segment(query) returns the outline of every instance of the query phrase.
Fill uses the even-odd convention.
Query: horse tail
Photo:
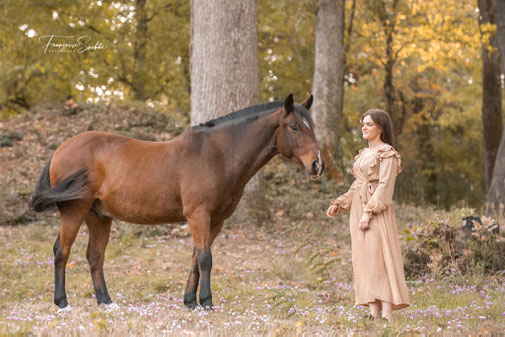
[[[82,169],[74,173],[62,181],[57,185],[51,188],[49,171],[52,157],[51,158],[43,170],[31,198],[29,206],[36,212],[42,212],[53,206],[65,201],[73,200],[81,198],[85,193],[84,189],[88,182],[88,175],[86,170]]]

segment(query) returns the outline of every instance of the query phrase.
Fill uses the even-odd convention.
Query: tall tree
[[[501,56],[500,58],[501,68],[502,74],[505,73],[505,1],[501,0],[493,0],[494,7],[496,20],[496,25],[497,29],[496,34],[497,45]]]
[[[340,128],[342,116],[345,61],[344,33],[345,29],[344,21],[345,15],[345,0],[319,0],[317,10],[315,44],[315,64],[312,91],[315,97],[312,114],[316,127],[315,132],[323,152],[323,156],[327,159],[329,172],[332,177],[336,177],[341,166],[339,161],[340,153],[339,139],[341,135]]]
[[[490,202],[497,208],[505,204],[505,132],[502,132],[502,137],[494,165],[493,174],[488,193],[488,201]],[[500,55],[501,73],[505,74],[505,0],[495,0],[494,3],[496,17],[495,15],[497,29],[496,31],[497,43]]]
[[[406,112],[405,109],[405,105],[401,103],[403,95],[401,91],[397,90],[393,82],[394,78],[394,67],[398,60],[398,52],[401,48],[394,50],[394,37],[396,33],[399,13],[398,9],[399,5],[399,0],[393,0],[392,3],[391,8],[388,8],[385,1],[381,1],[375,2],[373,6],[376,6],[376,10],[378,19],[383,28],[385,36],[385,59],[383,62],[385,73],[385,77],[383,87],[386,106],[386,109],[390,114],[392,118],[394,131],[395,135],[399,135],[402,130]]]
[[[135,0],[135,7],[136,29],[134,48],[134,58],[133,56],[134,63],[132,81],[132,88],[134,92],[134,99],[142,101],[146,99],[145,86],[144,66],[146,57],[146,49],[148,38],[147,36],[149,19],[147,15],[146,4],[146,0]]]
[[[260,102],[260,89],[257,32],[257,0],[238,1],[230,0],[191,0],[191,7],[191,124],[195,125],[205,121]],[[239,206],[239,212],[246,210],[248,215],[255,214],[254,218],[260,221],[263,217],[266,203],[260,177],[256,175],[247,185],[244,197],[245,203]]]
[[[160,0],[135,0],[130,4],[118,5],[116,16],[121,24],[114,28],[113,34],[104,30],[101,35],[109,35],[110,43],[113,47],[114,58],[106,59],[107,68],[116,69],[118,80],[127,87],[135,100],[144,101],[148,99],[164,101],[169,100],[172,104],[176,102],[189,111],[189,5],[183,0],[176,0],[168,2]],[[171,45],[168,50],[166,45]]]
[[[478,3],[480,16],[479,17],[479,24],[482,42],[482,113],[483,135],[483,142],[486,188],[490,187],[495,162],[501,138],[503,126],[501,112],[502,108],[500,59],[500,55],[497,49],[497,44],[494,30],[489,29],[495,25],[495,18],[493,0],[479,0]]]
[[[256,0],[239,1],[225,0],[191,0],[191,7],[191,124],[194,125],[244,107],[259,103],[260,99],[259,70],[258,64],[256,14]]]

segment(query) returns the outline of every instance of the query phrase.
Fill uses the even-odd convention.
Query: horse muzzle
[[[325,165],[323,160],[321,158],[319,150],[318,152],[318,159],[312,163],[311,171],[310,173],[310,177],[313,181],[314,180],[320,177],[324,171]]]

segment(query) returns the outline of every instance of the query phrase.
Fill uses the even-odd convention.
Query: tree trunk
[[[412,109],[414,114],[420,114],[420,121],[417,132],[419,138],[418,147],[419,155],[421,159],[421,169],[422,175],[427,180],[423,180],[425,184],[424,193],[421,197],[437,207],[440,207],[438,196],[439,196],[438,189],[436,169],[436,159],[434,155],[433,140],[431,137],[430,123],[427,114],[422,113],[425,103],[421,97],[417,97],[412,104]]]
[[[386,40],[386,60],[383,64],[385,73],[385,78],[383,86],[383,91],[386,107],[386,111],[390,114],[394,136],[398,137],[402,133],[406,112],[405,103],[404,105],[405,98],[402,92],[394,87],[394,68],[397,61],[398,55],[393,49],[394,41],[394,35],[396,32],[396,17],[398,13],[397,9],[398,5],[398,0],[393,0],[392,7],[389,11],[384,0],[380,4],[379,19],[383,27]]]
[[[191,124],[195,125],[250,105],[259,104],[260,98],[259,67],[257,45],[257,28],[256,24],[257,10],[256,0],[239,1],[227,0],[191,0]]]
[[[497,50],[496,35],[490,35],[489,41],[483,40],[482,43],[482,112],[484,163],[485,170],[486,190],[490,187],[494,166],[500,142],[503,129],[501,111],[502,107],[501,100],[500,56]],[[480,15],[479,20],[479,26],[495,23],[494,12],[492,0],[479,0],[478,3]],[[480,38],[483,39],[482,33]]]
[[[131,87],[134,93],[134,100],[144,101],[147,97],[145,91],[145,77],[143,71],[145,61],[146,53],[148,22],[147,11],[145,7],[146,3],[146,0],[135,0],[135,7],[136,29],[134,49],[134,61],[132,83]]]
[[[260,88],[257,31],[257,0],[236,1],[232,0],[191,0],[191,9],[191,124],[195,125],[231,112],[260,102]],[[243,200],[239,206],[238,213],[249,217],[254,221],[260,224],[268,215],[268,210],[262,186],[261,174],[257,174],[247,185]]]
[[[352,0],[352,4],[351,9],[349,15],[349,22],[347,30],[347,40],[345,44],[345,51],[346,55],[349,52],[352,40],[351,37],[352,37],[353,27],[354,18],[356,10],[356,0]]]
[[[386,110],[390,115],[392,119],[393,125],[393,131],[395,135],[398,135],[398,128],[395,122],[396,112],[395,114],[396,107],[395,109],[396,95],[396,90],[393,83],[393,73],[395,61],[393,58],[391,45],[392,43],[392,35],[388,35],[386,45],[386,62],[384,65],[385,74],[385,78],[383,87],[386,106]]]
[[[495,19],[496,27],[497,25],[496,37],[498,49],[501,56],[500,60],[501,64],[501,71],[503,75],[505,72],[505,0],[494,0],[493,3],[494,7]]]
[[[315,62],[312,92],[315,98],[312,108],[312,116],[316,126],[315,133],[321,147],[323,155],[327,162],[327,169],[332,178],[341,177],[340,147],[341,125],[343,102],[343,90],[345,62],[344,30],[345,0],[319,0],[318,5],[316,23],[315,50]]]
[[[494,166],[492,178],[488,193],[488,200],[497,210],[501,205],[505,204],[505,132],[502,132],[502,136],[496,159]],[[494,11],[497,28],[496,37],[498,48],[500,53],[501,67],[501,74],[505,73],[505,0],[494,0]]]

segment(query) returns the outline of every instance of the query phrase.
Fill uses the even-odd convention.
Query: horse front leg
[[[193,238],[200,278],[199,304],[205,308],[212,308],[212,295],[210,285],[210,278],[212,267],[212,255],[210,247],[212,242],[211,237],[211,225],[209,212],[204,208],[200,208],[192,211],[186,216],[190,229]]]
[[[198,264],[197,259],[196,248],[194,248],[191,263],[190,271],[187,283],[184,294],[184,303],[188,308],[193,309],[197,307],[196,294],[199,280],[200,276]]]
[[[210,246],[205,246],[202,250],[197,250],[198,258],[198,262],[201,275],[200,285],[199,300],[200,306],[206,309],[212,309],[213,305],[212,300],[212,295],[210,285],[210,279],[212,267],[212,256]]]
[[[192,257],[191,263],[191,267],[189,276],[184,295],[184,304],[188,307],[192,309],[197,306],[196,297],[197,289],[200,276],[200,271],[198,262],[196,250],[196,246],[195,246]],[[210,233],[210,247],[217,236],[223,225],[222,221],[218,223],[211,226]],[[210,270],[209,272],[209,290],[210,288]],[[200,304],[203,302],[200,298]]]

